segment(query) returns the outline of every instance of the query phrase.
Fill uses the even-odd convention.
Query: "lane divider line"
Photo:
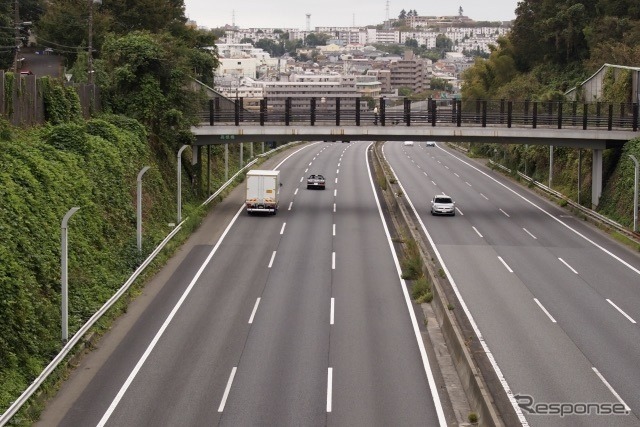
[[[233,367],[222,398],[221,402],[218,409],[218,413],[223,412],[233,381],[237,370],[237,367]]]
[[[248,323],[251,324],[253,323],[254,317],[257,311],[259,304],[261,300],[261,297],[258,297],[255,304],[249,320]]]
[[[540,302],[537,298],[533,298],[536,303],[541,309],[549,318],[553,323],[557,323],[556,321],[547,310]]]
[[[609,383],[595,367],[592,367],[592,369],[600,379],[616,398],[619,402],[625,406],[625,410],[629,412],[630,412],[630,408],[613,388]]]
[[[472,226],[473,229],[477,234],[480,238],[483,238],[483,236],[478,230],[475,226]]]
[[[273,263],[276,255],[276,251],[273,251],[269,264],[268,263],[268,268],[272,268]]]
[[[568,268],[575,274],[578,274],[578,272],[573,268],[565,261],[561,258],[559,257],[558,259]]]
[[[327,393],[327,405],[326,409],[329,414],[332,410],[332,388],[333,368],[329,366],[328,371]]]
[[[283,224],[280,232],[281,236],[284,232],[286,226],[286,222],[284,223]]]
[[[498,258],[505,267],[510,273],[513,273],[513,271],[509,266],[503,259],[501,256],[498,256]]]
[[[523,228],[524,231],[532,237],[532,238],[537,240],[537,237],[530,232],[525,228]]]
[[[500,208],[499,210],[506,216],[509,218],[510,218],[510,215],[504,211],[504,210]]]
[[[294,201],[290,202],[288,209],[290,211],[292,208],[293,202]]]
[[[335,305],[335,299],[333,296],[331,299],[330,318],[330,325],[334,325],[334,321]]]
[[[335,270],[336,263],[335,252],[332,252],[332,269]]]
[[[636,321],[625,312],[619,307],[609,299],[606,299],[606,301],[610,304],[624,316],[628,319],[631,323],[636,324]]]

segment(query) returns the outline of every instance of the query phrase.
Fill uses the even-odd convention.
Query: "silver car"
[[[431,215],[450,215],[455,216],[455,203],[450,196],[444,194],[440,194],[433,197],[431,201]]]

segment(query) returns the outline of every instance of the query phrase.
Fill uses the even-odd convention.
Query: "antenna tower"
[[[311,31],[311,23],[310,25],[311,14],[307,13],[306,16],[306,31]]]
[[[236,28],[235,17],[235,10],[232,10],[232,27],[235,28]]]
[[[389,15],[390,5],[390,1],[388,0],[386,0],[385,20],[385,26],[388,28],[390,25],[389,19],[390,19]]]

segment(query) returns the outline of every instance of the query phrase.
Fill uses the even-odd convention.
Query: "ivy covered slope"
[[[143,217],[146,241],[150,245],[166,234],[168,221],[172,220],[174,192],[163,180],[148,147],[144,128],[135,120],[112,115],[85,121],[67,122],[30,130],[16,130],[3,123],[0,140],[0,286],[0,411],[4,411],[60,349],[60,228],[62,218],[71,207],[77,206],[81,208],[69,221],[69,328],[72,333],[108,299],[130,274],[139,261],[136,245],[136,176],[144,165],[153,166],[144,177]]]

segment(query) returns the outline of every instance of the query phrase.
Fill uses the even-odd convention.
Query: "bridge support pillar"
[[[603,149],[593,149],[592,152],[592,198],[591,196],[592,209],[597,208],[602,191],[603,167]]]
[[[250,144],[250,159],[252,160],[254,156],[254,144],[252,141]]]
[[[243,148],[243,144],[241,141],[239,151],[240,149],[239,156],[239,166],[240,168],[244,167],[244,159]]]

